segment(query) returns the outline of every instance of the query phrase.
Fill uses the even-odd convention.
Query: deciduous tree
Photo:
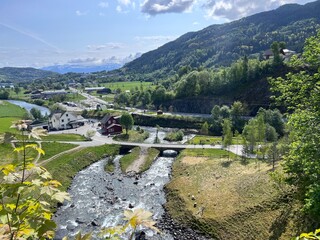
[[[126,134],[128,134],[128,130],[131,129],[134,124],[134,121],[132,115],[128,113],[124,113],[121,117],[120,120],[120,124],[125,128],[126,132]]]
[[[320,212],[320,153],[319,149],[320,137],[320,62],[319,58],[320,50],[320,30],[316,36],[309,38],[306,43],[300,64],[307,70],[301,70],[300,72],[288,73],[285,78],[272,79],[271,82],[273,91],[277,92],[276,100],[282,104],[284,104],[293,112],[288,117],[288,125],[291,130],[290,134],[292,142],[290,145],[289,153],[285,156],[285,170],[288,174],[287,181],[291,184],[296,186],[304,203],[304,209],[315,218],[319,220]]]

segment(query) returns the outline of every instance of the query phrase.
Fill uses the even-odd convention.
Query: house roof
[[[114,123],[110,125],[105,129],[109,129],[115,126],[123,127],[119,124]]]
[[[99,121],[103,124],[107,123],[110,118],[113,116],[110,115],[106,115]]]
[[[52,119],[59,120],[61,117],[63,113],[59,112],[58,113],[54,113],[49,117]]]
[[[54,94],[66,94],[67,92],[63,89],[59,90],[53,90],[43,91],[42,94],[49,94],[47,95]]]
[[[83,90],[88,91],[93,91],[107,89],[104,87],[87,87]]]
[[[52,113],[50,117],[51,119],[54,118],[55,120],[59,120],[63,115],[68,114],[72,116],[78,120],[84,120],[84,118],[82,116],[74,114],[75,113],[69,112],[65,111],[67,112],[56,112]]]

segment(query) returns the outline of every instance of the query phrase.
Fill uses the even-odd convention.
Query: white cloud
[[[136,8],[136,4],[135,1],[131,0],[117,0],[118,4],[116,8],[117,12],[122,13],[128,13],[130,9],[130,8],[134,9]]]
[[[116,11],[120,13],[122,12],[122,8],[119,4],[116,8]]]
[[[90,50],[99,51],[105,49],[119,49],[123,48],[123,44],[119,43],[105,43],[107,44],[95,45],[89,45],[86,47]]]
[[[189,11],[194,3],[198,2],[195,0],[145,0],[141,6],[141,11],[150,15],[155,15],[163,13],[179,13]]]
[[[136,54],[131,54],[127,56],[120,58],[122,57],[113,56],[106,58],[91,57],[77,58],[73,58],[68,60],[64,63],[59,63],[62,64],[67,65],[86,66],[86,67],[91,66],[100,66],[109,63],[113,63],[124,64],[133,60],[141,56],[141,53],[134,53]]]
[[[118,3],[123,5],[127,6],[131,4],[131,0],[118,0]]]
[[[83,16],[87,15],[87,12],[82,12],[79,10],[77,10],[76,13],[77,16]]]
[[[97,5],[102,8],[107,8],[109,6],[108,2],[101,2]]]

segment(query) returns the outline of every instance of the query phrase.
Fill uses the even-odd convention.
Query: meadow
[[[61,134],[50,134],[46,136],[43,136],[42,139],[44,141],[68,141],[73,142],[82,141],[86,141],[86,138],[84,136],[77,134],[68,133],[65,133]]]
[[[79,145],[77,145],[68,143],[50,142],[42,142],[41,145],[42,149],[44,150],[45,154],[40,157],[39,161],[43,161],[49,159],[54,156],[60,153],[71,149]]]
[[[0,101],[0,133],[10,132],[12,133],[16,133],[16,130],[11,128],[10,127],[14,121],[16,121],[20,119],[23,119],[27,112],[26,110],[16,105],[10,103],[6,101]]]
[[[180,155],[173,165],[172,180],[166,187],[167,193],[167,200],[166,207],[173,218],[198,230],[204,233],[209,234],[211,238],[218,239],[279,239],[274,237],[274,233],[283,233],[286,222],[281,223],[278,221],[285,221],[286,214],[292,210],[292,202],[285,203],[282,199],[284,194],[286,197],[289,189],[280,189],[271,178],[269,173],[273,169],[268,163],[252,160],[245,163],[234,160],[234,155],[231,155],[231,160],[226,157],[227,153],[223,150],[192,150],[183,150]],[[291,239],[285,234],[283,239]]]
[[[144,90],[145,89],[150,88],[152,89],[155,88],[155,85],[152,84],[152,82],[144,82],[136,81],[133,81],[129,82],[112,82],[104,84],[104,87],[110,88],[112,90],[122,89],[120,90],[123,92],[127,90],[130,90],[138,88],[139,90],[142,86]]]
[[[203,145],[218,145],[222,144],[222,137],[220,136],[212,136],[202,135],[198,135],[193,138],[187,141],[188,144]],[[237,145],[242,143],[242,139],[241,136],[237,136],[239,137],[233,137],[232,140],[232,144],[237,144]]]
[[[10,103],[6,101],[2,101],[1,99],[0,104],[0,118],[6,117],[10,117],[21,118],[28,112],[26,110],[16,105]]]

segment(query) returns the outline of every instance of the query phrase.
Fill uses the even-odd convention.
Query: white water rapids
[[[79,172],[74,179],[69,191],[72,199],[71,202],[66,203],[58,209],[54,219],[58,225],[56,239],[62,239],[64,235],[74,236],[79,230],[83,233],[92,231],[97,232],[103,227],[108,227],[123,224],[123,210],[128,209],[130,205],[135,208],[142,208],[152,212],[155,221],[161,218],[164,211],[162,206],[166,201],[163,189],[164,185],[169,182],[170,178],[171,166],[174,158],[170,157],[161,157],[157,158],[149,169],[138,178],[125,176],[119,169],[119,160],[121,156],[115,158],[116,169],[114,173],[106,173],[104,169],[107,160],[102,160]],[[153,240],[157,239],[173,239],[167,232],[160,235],[150,230],[146,230],[147,239]]]

